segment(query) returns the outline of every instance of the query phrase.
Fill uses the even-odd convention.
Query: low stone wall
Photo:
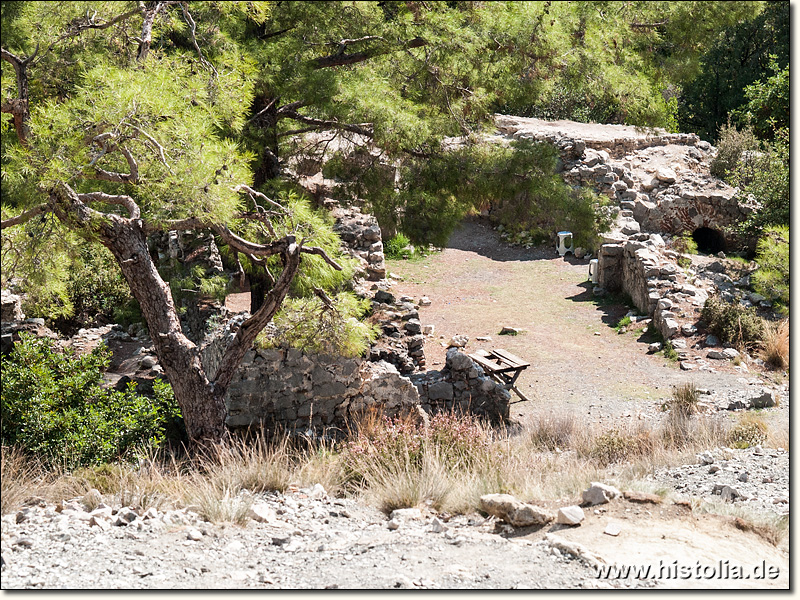
[[[509,418],[510,393],[493,379],[485,375],[483,369],[465,354],[452,347],[447,353],[445,368],[439,371],[430,371],[410,376],[418,392],[422,409],[431,414],[451,411],[474,414],[488,419],[494,423],[502,423]]]
[[[309,429],[319,432],[334,429],[345,430],[352,419],[372,408],[390,416],[409,411],[416,411],[419,404],[419,396],[414,385],[391,365],[383,362],[373,363],[361,358],[349,358],[318,354],[307,354],[295,349],[267,349],[248,351],[226,395],[227,416],[226,423],[232,429],[256,427],[273,430],[279,427],[289,431],[305,431]],[[214,373],[218,365],[226,341],[235,331],[235,325],[205,347],[202,356],[204,367]]]
[[[383,361],[375,362],[360,358],[307,354],[295,349],[250,350],[246,355],[228,391],[226,402],[228,412],[227,425],[233,429],[263,427],[271,430],[279,427],[291,431],[346,430],[351,421],[372,408],[390,417],[402,414],[419,414],[421,409],[428,413],[459,411],[476,414],[499,423],[508,418],[510,395],[503,387],[484,375],[483,370],[464,354],[454,349],[448,352],[445,368],[440,371],[423,372],[409,378],[400,374],[395,366]],[[219,364],[225,345],[234,336],[242,317],[236,316],[202,348],[203,365],[212,376]]]

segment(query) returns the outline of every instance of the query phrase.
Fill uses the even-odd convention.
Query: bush
[[[755,309],[738,304],[727,303],[715,297],[710,297],[706,301],[701,313],[701,318],[707,323],[710,330],[724,343],[730,343],[739,348],[753,347],[762,341],[764,333],[764,321],[756,314]]]
[[[385,258],[396,260],[403,259],[409,259],[415,253],[408,237],[399,232],[396,236],[387,241],[384,245]]]
[[[733,180],[733,173],[739,168],[742,157],[758,150],[759,144],[752,128],[748,126],[744,130],[739,130],[729,123],[720,128],[717,153],[710,165],[710,173],[714,176],[729,182]]]
[[[641,431],[637,433],[624,432],[614,428],[596,437],[589,451],[589,455],[603,465],[625,461],[631,458],[648,454],[653,448],[653,441],[647,431]]]
[[[686,383],[674,387],[672,391],[672,397],[661,407],[665,410],[676,413],[683,416],[690,416],[696,414],[698,411],[699,393],[693,383]]]
[[[789,365],[789,320],[785,319],[777,324],[767,324],[760,350],[760,355],[768,367],[781,370],[786,369]]]
[[[54,350],[51,341],[22,334],[21,341],[15,344],[11,353],[2,359],[2,442],[36,454],[47,463],[67,465],[96,464],[130,456],[133,451],[142,446],[158,446],[164,441],[166,429],[180,414],[169,384],[159,383],[154,386],[155,398],[148,398],[135,393],[135,383],[124,392],[102,387],[102,371],[109,365],[110,353],[103,345],[91,353],[80,356],[68,351],[61,353]]]
[[[767,146],[764,152],[754,157],[752,161],[739,167],[734,173],[732,184],[739,188],[741,197],[755,201],[759,206],[740,227],[743,232],[760,234],[763,229],[771,225],[788,226],[790,217],[790,137],[788,128],[776,131],[774,140]]]
[[[686,232],[680,236],[675,238],[672,243],[672,249],[679,253],[688,254],[698,254],[698,247],[696,242],[690,233]]]
[[[789,313],[790,267],[789,232],[789,226],[778,226],[767,229],[764,236],[758,241],[756,260],[760,267],[752,276],[754,289],[777,305],[782,311]]]
[[[764,444],[767,438],[768,428],[762,417],[758,415],[746,414],[737,425],[734,426],[729,433],[728,440],[729,445],[734,448],[742,449],[758,445]]]

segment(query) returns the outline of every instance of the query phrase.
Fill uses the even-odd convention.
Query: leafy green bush
[[[706,301],[701,313],[701,318],[708,324],[708,328],[724,343],[730,343],[740,348],[757,345],[762,339],[764,334],[764,321],[756,313],[752,307],[746,307],[740,304],[727,303],[715,297],[710,297]]]
[[[145,445],[156,446],[164,442],[166,429],[180,414],[169,384],[160,383],[154,386],[155,397],[151,399],[135,393],[135,383],[124,392],[102,387],[102,372],[109,364],[110,352],[103,346],[86,355],[78,356],[68,350],[61,354],[54,349],[51,341],[21,334],[21,341],[15,344],[11,353],[2,358],[2,443],[17,446],[38,455],[47,462],[69,466],[100,463],[127,457],[136,449]]]
[[[401,233],[399,233],[384,244],[384,253],[386,258],[396,260],[409,258],[414,254],[409,248],[411,243],[408,237]]]
[[[775,303],[787,313],[789,309],[790,271],[789,226],[779,226],[767,229],[764,236],[758,241],[756,260],[760,267],[752,276],[754,289]]]
[[[734,173],[739,167],[742,157],[759,149],[759,144],[752,127],[748,126],[741,130],[729,123],[720,128],[717,154],[711,162],[710,167],[710,173],[714,176],[729,182],[733,181]]]
[[[742,231],[760,234],[763,229],[772,225],[789,225],[790,211],[790,137],[788,127],[775,132],[775,139],[767,146],[763,152],[748,163],[740,166],[733,174],[733,185],[739,187],[741,197],[751,199],[758,203],[758,207],[741,226]]]
[[[94,324],[102,317],[126,324],[140,320],[140,310],[127,285],[115,260],[109,251],[102,246],[83,243],[78,254],[70,269],[67,284],[67,293],[74,310],[73,318],[83,326]]]
[[[683,234],[673,240],[672,245],[672,249],[678,252],[686,254],[697,254],[698,250],[697,243],[689,232],[684,232]]]

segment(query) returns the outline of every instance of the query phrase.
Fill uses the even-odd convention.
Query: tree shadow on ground
[[[614,328],[619,322],[632,308],[625,303],[623,298],[617,295],[607,294],[605,296],[595,297],[593,291],[594,285],[589,280],[578,285],[585,290],[573,296],[568,296],[567,299],[576,302],[590,303],[595,304],[597,309],[603,313],[601,320],[604,324]]]
[[[475,253],[495,261],[519,261],[548,260],[558,257],[554,246],[539,246],[528,248],[520,246],[513,246],[502,240],[500,236],[491,226],[485,218],[475,217],[467,217],[450,236],[446,248]],[[567,260],[575,261],[574,265],[581,262],[569,255]]]

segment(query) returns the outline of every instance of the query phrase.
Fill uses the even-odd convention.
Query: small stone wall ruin
[[[413,414],[461,411],[484,416],[494,422],[501,422],[508,417],[509,393],[499,384],[484,376],[482,369],[467,356],[453,349],[448,354],[446,367],[440,371],[420,373],[409,378],[401,375],[394,366],[384,361],[373,362],[364,358],[349,358],[319,354],[308,354],[296,349],[254,349],[247,353],[229,388],[226,398],[227,416],[226,423],[232,429],[264,428],[268,430],[282,429],[291,432],[346,432],[352,421],[373,408],[390,417],[405,414]],[[225,347],[242,321],[241,317],[234,317],[202,348],[202,361],[205,369],[213,374],[218,366]]]

